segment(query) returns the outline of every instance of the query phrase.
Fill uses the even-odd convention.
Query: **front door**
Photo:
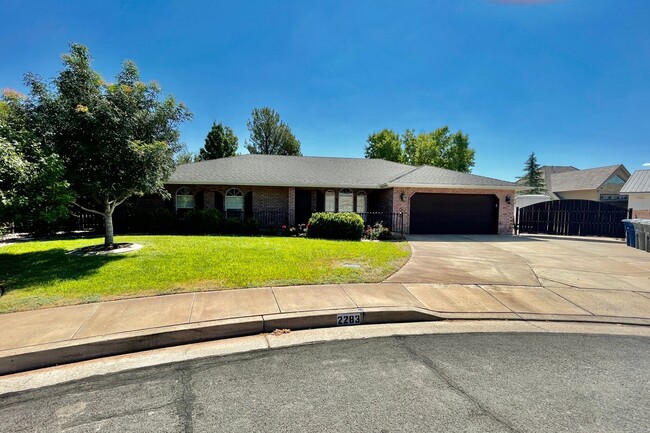
[[[311,207],[311,195],[312,197],[311,191],[305,190],[296,190],[296,224],[306,224],[311,216],[312,212]]]

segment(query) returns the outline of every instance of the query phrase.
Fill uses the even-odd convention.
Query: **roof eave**
[[[369,184],[365,185],[353,184],[321,184],[299,183],[290,183],[292,184],[282,183],[256,182],[239,182],[235,181],[231,182],[215,181],[176,180],[169,180],[162,183],[165,185],[204,185],[243,186],[276,187],[288,187],[311,188],[343,188],[366,189],[382,189],[383,186],[375,184],[373,185]]]
[[[472,185],[434,184],[398,183],[389,183],[384,186],[390,188],[415,188],[448,189],[470,189],[493,190],[508,190],[521,191],[531,189],[527,186],[511,185]]]

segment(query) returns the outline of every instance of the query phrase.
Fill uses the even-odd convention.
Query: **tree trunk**
[[[110,203],[109,204],[108,199],[105,203],[104,215],[105,223],[105,244],[104,242],[105,247],[110,247],[114,242],[114,232],[112,216],[112,211]]]

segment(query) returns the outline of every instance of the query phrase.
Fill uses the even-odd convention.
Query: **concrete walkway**
[[[268,332],[278,329],[301,329],[336,326],[338,313],[359,313],[362,323],[406,322],[451,319],[503,319],[525,321],[553,320],[650,325],[650,254],[629,248],[617,241],[585,240],[534,237],[409,237],[413,252],[411,260],[385,283],[279,287],[182,294],[123,300],[0,315],[0,329],[4,330],[0,344],[0,375],[67,362],[207,340]]]

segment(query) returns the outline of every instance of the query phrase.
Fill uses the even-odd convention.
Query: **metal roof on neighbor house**
[[[378,159],[288,156],[272,155],[243,155],[232,157],[179,165],[166,184],[205,184],[228,185],[306,187],[328,187],[380,188],[391,186],[405,186],[409,184],[433,187],[448,187],[455,186],[517,189],[522,187],[514,183],[432,167],[416,167]]]
[[[636,170],[632,175],[627,181],[621,190],[621,193],[650,193],[650,170]]]
[[[597,189],[615,173],[619,168],[623,169],[625,173],[629,174],[623,165],[613,165],[609,166],[552,174],[551,177],[552,191],[555,192],[584,190],[593,190]]]

